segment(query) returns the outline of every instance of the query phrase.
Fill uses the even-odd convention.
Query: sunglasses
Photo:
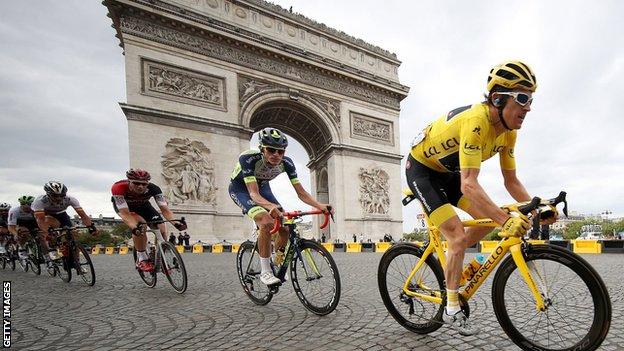
[[[149,184],[148,183],[140,182],[133,181],[131,182],[134,186],[138,186],[141,187],[141,186],[145,187]]]
[[[511,96],[514,100],[517,103],[522,106],[526,106],[527,104],[531,104],[533,100],[532,96],[526,93],[520,92],[498,92],[498,94],[503,95]]]
[[[271,154],[275,154],[276,153],[280,155],[284,155],[285,151],[284,149],[278,149],[269,147],[265,147],[265,150]]]

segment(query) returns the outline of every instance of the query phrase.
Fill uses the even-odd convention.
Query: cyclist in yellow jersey
[[[477,332],[460,309],[458,291],[465,250],[481,240],[490,229],[483,227],[471,227],[466,231],[452,206],[460,208],[475,218],[491,218],[502,226],[500,236],[524,235],[530,226],[527,217],[511,217],[493,202],[478,182],[480,164],[498,153],[505,186],[510,195],[517,201],[529,201],[531,197],[516,175],[514,153],[517,132],[531,108],[532,98],[537,86],[535,75],[527,65],[518,61],[508,61],[495,66],[488,76],[486,101],[456,109],[440,117],[427,127],[414,140],[406,165],[406,174],[409,187],[422,203],[424,210],[434,225],[440,229],[448,241],[447,268],[445,275],[447,291],[447,304],[442,319],[463,335],[472,335]]]

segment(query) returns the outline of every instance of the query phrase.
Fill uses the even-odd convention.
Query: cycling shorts
[[[248,215],[253,220],[259,213],[267,213],[267,210],[252,200],[247,188],[244,184],[240,184],[237,182],[231,182],[229,186],[229,194],[232,199],[241,209],[243,213]],[[265,182],[259,186],[259,194],[264,198],[270,202],[277,205],[281,208],[281,206],[273,194],[270,187],[269,182]]]
[[[450,218],[457,215],[453,207],[454,206],[465,210],[469,208],[471,202],[461,193],[461,176],[459,172],[438,172],[422,164],[409,155],[406,164],[406,177],[409,187],[413,193],[420,201],[425,212],[434,226],[439,226]]]

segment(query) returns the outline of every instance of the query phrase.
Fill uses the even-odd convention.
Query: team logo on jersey
[[[464,145],[462,149],[465,154],[472,155],[477,154],[481,149],[482,148],[478,145],[469,145],[468,143],[464,143]]]

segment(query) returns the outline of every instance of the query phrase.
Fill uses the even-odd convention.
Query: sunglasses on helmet
[[[265,147],[265,150],[271,154],[275,154],[276,153],[280,155],[284,155],[285,151],[284,149],[278,149],[270,147]]]
[[[522,92],[498,92],[498,94],[503,95],[511,96],[514,100],[516,102],[520,105],[522,106],[526,106],[528,104],[532,103],[533,97],[529,94]]]

